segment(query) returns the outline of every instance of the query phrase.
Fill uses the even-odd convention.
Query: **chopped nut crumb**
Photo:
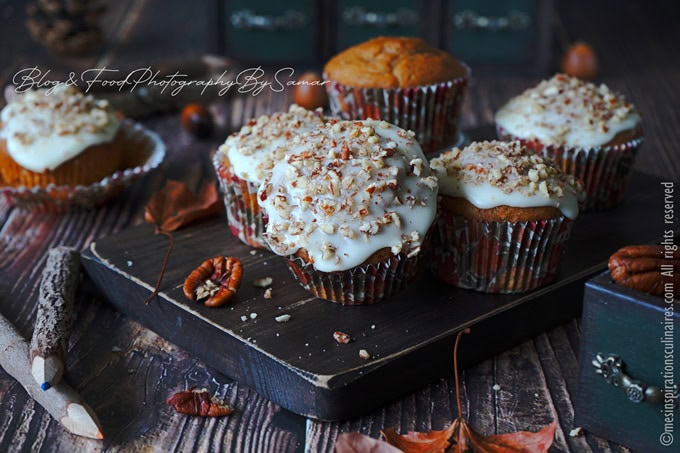
[[[280,323],[284,323],[289,321],[291,319],[291,315],[287,314],[284,314],[277,316],[274,318],[276,322]]]
[[[263,278],[257,279],[253,281],[253,286],[261,288],[265,288],[271,285],[273,281],[272,277],[267,277]]]
[[[266,299],[271,299],[272,297],[272,288],[267,288],[264,293],[263,297]]]
[[[338,343],[343,344],[348,344],[351,340],[351,339],[350,335],[340,331],[336,331],[333,333],[333,337]]]
[[[372,358],[372,357],[369,352],[365,349],[361,349],[359,352],[359,357],[365,360],[368,360]]]

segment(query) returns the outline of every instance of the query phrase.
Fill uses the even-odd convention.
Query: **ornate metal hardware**
[[[661,404],[665,402],[664,390],[658,387],[646,384],[629,376],[623,371],[624,365],[623,361],[618,355],[612,354],[606,355],[602,353],[598,353],[592,361],[596,373],[602,376],[605,381],[610,384],[621,389],[626,395],[629,400],[634,403],[646,402],[652,404]],[[676,384],[673,389],[672,398],[674,402],[674,406],[678,407],[680,400],[680,384]]]
[[[454,15],[453,21],[454,28],[461,30],[482,30],[495,31],[520,30],[527,29],[531,24],[531,19],[528,14],[520,11],[510,11],[507,16],[484,16],[480,15],[474,11],[466,10]]]
[[[259,15],[248,9],[242,9],[232,13],[230,20],[233,27],[237,29],[248,30],[261,30],[266,31],[289,30],[295,30],[300,29],[306,26],[308,22],[308,17],[304,13],[290,9],[279,16],[271,16]]]
[[[363,8],[355,6],[344,10],[342,14],[343,21],[349,25],[358,26],[369,26],[381,28],[389,26],[399,26],[406,27],[418,25],[419,20],[419,14],[414,10],[406,8],[401,8],[394,12],[388,12],[384,13],[367,11]]]

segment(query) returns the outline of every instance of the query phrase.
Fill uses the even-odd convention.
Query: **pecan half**
[[[664,285],[672,282],[675,288],[680,287],[680,251],[667,250],[663,245],[634,245],[621,248],[611,256],[608,263],[612,279],[617,283],[626,287],[661,297],[664,293]]]
[[[187,390],[178,392],[169,397],[166,402],[168,405],[173,406],[178,413],[197,416],[212,417],[224,416],[232,414],[233,410],[230,406],[219,400],[210,396],[207,390],[196,390],[191,388]]]
[[[208,307],[217,307],[222,305],[229,301],[236,293],[240,286],[242,278],[242,267],[241,262],[237,258],[218,256],[205,261],[187,277],[184,283],[183,288],[184,295],[191,300],[199,300],[206,299],[204,305]]]

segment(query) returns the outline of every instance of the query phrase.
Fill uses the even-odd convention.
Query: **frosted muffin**
[[[556,165],[566,173],[573,175],[582,180],[587,194],[583,210],[600,210],[614,207],[622,201],[632,167],[634,156],[643,140],[640,114],[624,97],[612,91],[605,85],[598,86],[564,74],[557,74],[551,79],[543,82],[512,99],[497,112],[495,117],[499,138],[511,140],[519,139],[528,146],[554,159]]]
[[[440,182],[440,213],[436,233],[433,238],[433,271],[441,279],[451,285],[490,293],[511,293],[532,290],[548,284],[555,277],[559,260],[569,236],[574,219],[578,216],[582,189],[573,176],[564,174],[547,158],[528,149],[519,142],[492,142],[475,142],[463,149],[454,148],[431,161],[432,170]]]
[[[237,132],[228,137],[224,144],[220,147],[214,157],[213,162],[224,197],[230,231],[243,242],[254,247],[268,248],[262,237],[264,230],[263,219],[257,201],[257,190],[277,161],[282,158],[292,137],[317,128],[325,123],[320,109],[316,111],[310,111],[296,105],[291,105],[288,112],[281,112],[263,116],[250,121]]]
[[[403,128],[415,131],[417,139],[425,152],[437,151],[456,141],[459,120],[470,71],[466,65],[444,51],[432,47],[421,38],[407,37],[377,37],[348,49],[335,56],[324,67],[324,77],[333,113],[345,119],[356,120],[371,118],[384,120]]]
[[[413,134],[386,122],[372,120],[351,122],[330,120],[323,128],[294,138],[285,159],[276,164],[270,176],[260,188],[259,201],[268,219],[264,238],[275,253],[287,257],[289,266],[302,285],[318,297],[348,305],[371,304],[388,297],[403,288],[417,273],[425,239],[435,217],[437,183]]]
[[[71,87],[60,86],[50,91],[44,89],[27,92],[3,108],[0,117],[0,185],[16,187],[45,187],[51,184],[62,186],[88,185],[103,179],[121,168],[123,159],[122,135],[119,121],[106,100],[97,100]]]

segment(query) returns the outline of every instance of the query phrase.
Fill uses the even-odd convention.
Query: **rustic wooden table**
[[[163,451],[331,451],[338,433],[355,430],[378,438],[380,429],[394,425],[399,431],[440,429],[456,416],[453,379],[443,379],[363,417],[341,422],[319,422],[292,414],[210,368],[111,308],[106,302],[88,295],[77,302],[65,377],[98,412],[107,438],[102,443],[70,435],[25,393],[19,384],[0,370],[0,451],[80,451],[84,450]],[[649,3],[609,1],[558,2],[560,20],[570,38],[587,40],[600,54],[601,80],[625,94],[643,113],[646,141],[635,168],[665,179],[677,179],[680,172],[680,123],[677,106],[680,101],[680,65],[677,52],[680,32],[670,21],[679,14],[672,0]],[[61,244],[82,248],[93,240],[143,222],[143,206],[152,192],[159,189],[167,178],[184,180],[193,188],[214,177],[207,157],[224,137],[199,142],[181,130],[177,113],[145,119],[143,123],[163,136],[169,151],[164,168],[137,184],[121,198],[98,209],[67,215],[38,215],[21,212],[0,199],[0,311],[27,336],[31,333],[36,308],[38,283],[48,249]],[[463,410],[473,427],[484,433],[536,430],[555,419],[559,421],[554,451],[626,451],[622,447],[590,435],[569,437],[573,424],[580,328],[576,319],[466,370],[463,374]],[[209,23],[211,3],[149,0],[111,2],[105,21],[105,44],[97,56],[64,60],[50,55],[29,39],[23,24],[24,2],[0,0],[0,83],[7,84],[19,68],[36,66],[81,70],[88,67],[145,65],[171,57],[186,57],[216,52],[215,24]],[[510,96],[539,80],[531,77],[475,76],[464,109],[464,128],[490,123],[494,111]],[[205,387],[237,408],[233,416],[217,420],[180,416],[165,405],[167,395],[190,386]],[[290,92],[231,98],[227,107],[231,129],[238,127],[244,118],[283,108],[290,100]]]

